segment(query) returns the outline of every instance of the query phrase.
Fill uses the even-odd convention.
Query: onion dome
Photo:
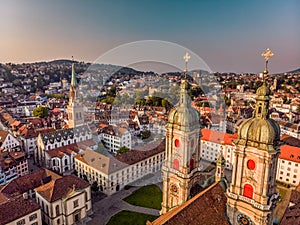
[[[191,100],[189,94],[188,96],[188,91],[190,86],[186,79],[185,79],[181,81],[180,90],[180,99],[178,107],[175,108],[170,111],[168,118],[168,127],[174,127],[180,130],[187,131],[193,130],[197,128],[200,128],[200,117],[199,113],[196,109],[191,106]]]
[[[253,113],[253,117],[243,122],[240,127],[238,133],[238,139],[236,140],[236,144],[247,146],[251,146],[262,150],[269,151],[275,151],[274,146],[279,142],[280,138],[280,128],[277,122],[269,117],[269,112],[270,90],[266,83],[265,78],[262,86],[258,88],[256,94],[257,94],[256,103],[255,109]],[[265,75],[268,72],[264,72]]]

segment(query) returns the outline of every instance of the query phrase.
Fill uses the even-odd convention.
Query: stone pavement
[[[117,213],[123,210],[127,210],[152,215],[159,216],[159,210],[141,207],[132,205],[122,200],[123,199],[128,196],[141,187],[152,183],[156,183],[160,188],[162,187],[161,178],[161,171],[155,173],[151,178],[145,179],[142,178],[138,181],[134,183],[134,186],[127,190],[122,190],[97,202],[93,204],[93,211],[92,220],[87,223],[89,225],[103,225],[107,224],[111,217]]]

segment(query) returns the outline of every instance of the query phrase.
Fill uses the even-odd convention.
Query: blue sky
[[[134,41],[145,40],[160,40],[173,42],[188,48],[203,58],[213,71],[258,72],[262,70],[262,59],[259,54],[268,47],[276,53],[270,64],[271,70],[275,72],[287,71],[300,67],[300,23],[300,1],[295,0],[239,1],[222,0],[202,1],[190,0],[184,1],[168,0],[162,1],[154,0],[150,1],[122,0],[103,1],[57,0],[46,1],[34,0],[10,0],[1,3],[1,9],[0,62],[27,62],[65,58],[70,58],[73,54],[77,60],[92,61],[105,52],[119,45]]]

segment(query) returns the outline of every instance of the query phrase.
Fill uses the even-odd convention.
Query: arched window
[[[68,159],[66,157],[65,161],[65,165],[68,165]]]
[[[245,184],[244,187],[244,193],[243,194],[244,196],[252,199],[253,197],[253,187],[249,184]]]
[[[260,105],[258,108],[258,113],[260,114],[261,113],[261,109],[262,109]]]
[[[194,159],[190,159],[190,170],[191,172],[194,168]]]
[[[177,170],[179,170],[179,160],[178,159],[174,159],[173,164],[173,168]]]
[[[59,216],[60,214],[59,206],[58,204],[55,208],[56,214],[56,216]]]

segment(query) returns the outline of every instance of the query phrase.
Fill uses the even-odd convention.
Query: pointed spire
[[[267,84],[266,83],[266,77],[268,74],[268,62],[271,57],[274,56],[274,53],[268,48],[265,52],[261,54],[265,59],[266,62],[265,67],[263,74],[263,84],[258,88],[256,92],[257,96],[256,100],[256,107],[254,112],[253,117],[260,118],[268,118],[269,105],[270,97],[270,90]]]
[[[180,90],[180,105],[184,104],[186,106],[190,105],[190,96],[188,94],[189,84],[187,80],[187,72],[188,72],[187,68],[187,64],[190,58],[190,56],[187,52],[183,58],[185,61],[185,68],[184,72],[185,78],[181,81]]]
[[[77,81],[75,73],[74,64],[74,59],[72,55],[72,71],[71,82],[71,86],[76,87],[77,85]]]

